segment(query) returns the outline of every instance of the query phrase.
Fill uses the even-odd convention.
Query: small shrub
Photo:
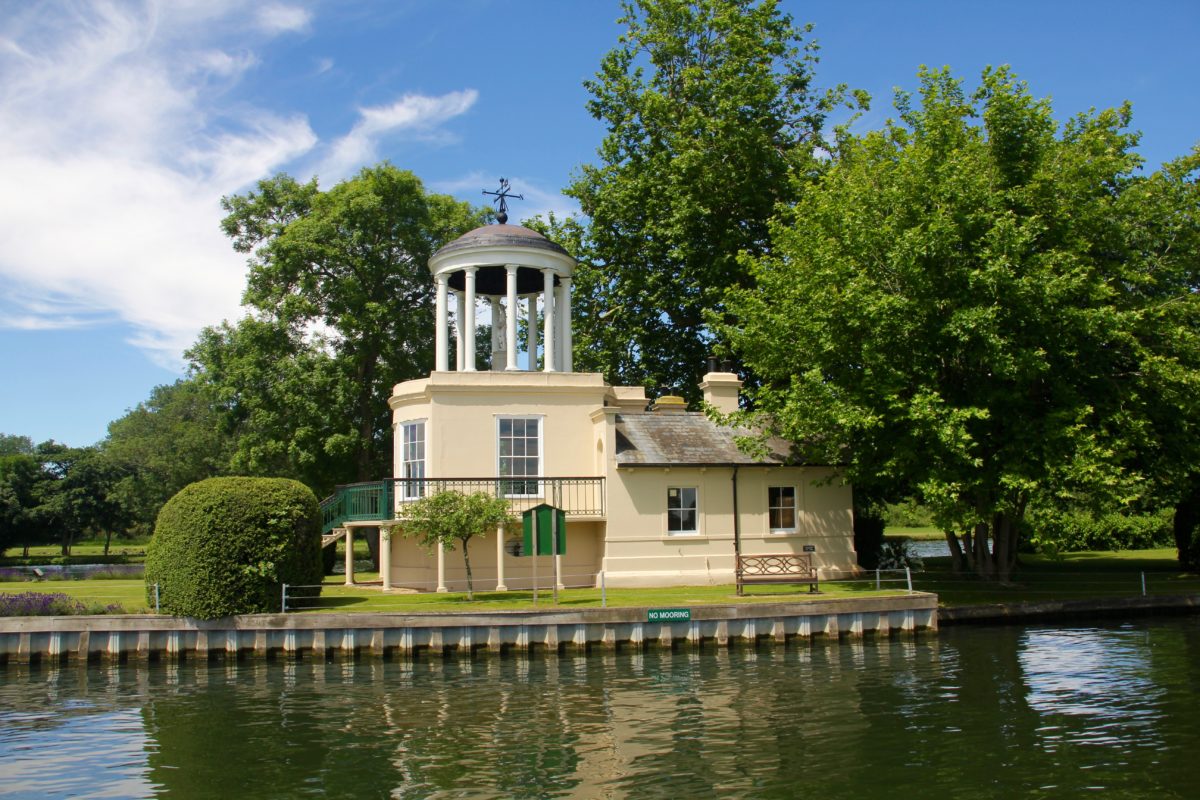
[[[883,542],[879,549],[878,568],[882,570],[895,570],[907,568],[919,570],[924,568],[923,560],[911,550],[910,541],[906,539],[897,540],[891,539]]]
[[[1172,515],[1169,509],[1158,513],[1138,514],[1107,513],[1095,515],[1085,511],[1059,511],[1038,509],[1030,512],[1028,523],[1031,532],[1030,541],[1036,551],[1050,554],[1090,550],[1106,550],[1110,551],[1170,546],[1173,541]]]
[[[908,498],[898,503],[890,503],[885,505],[885,524],[889,527],[928,527],[934,524],[931,512],[914,498]]]
[[[323,576],[319,508],[315,495],[301,483],[286,479],[228,477],[213,478],[189,485],[168,501],[160,512],[153,537],[147,549],[145,577],[148,603],[153,605],[153,585],[158,583],[161,610],[167,614],[209,619],[238,614],[280,611],[280,585],[317,587],[307,590],[289,588],[289,596],[316,596]]]
[[[85,603],[62,593],[21,592],[23,593],[0,593],[0,616],[60,616],[110,614],[123,614],[125,609],[118,604],[105,604],[94,602]]]

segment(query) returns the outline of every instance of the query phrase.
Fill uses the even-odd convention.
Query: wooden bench
[[[790,584],[809,583],[810,593],[818,593],[818,574],[812,563],[812,555],[808,553],[797,554],[796,553],[780,554],[743,555],[738,557],[736,574],[737,594],[742,596],[744,584]]]

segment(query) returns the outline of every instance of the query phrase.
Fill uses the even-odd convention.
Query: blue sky
[[[618,2],[607,0],[393,0],[389,2],[169,0],[158,2],[0,2],[0,431],[85,446],[104,438],[107,424],[147,397],[151,388],[181,376],[182,353],[202,326],[237,317],[246,264],[219,232],[220,199],[280,170],[305,179],[316,174],[326,187],[383,158],[420,176],[429,188],[476,202],[504,174],[527,199],[512,205],[515,217],[574,208],[559,192],[577,166],[592,160],[604,131],[587,113],[584,83],[620,34]],[[875,100],[857,127],[874,128],[889,116],[892,87],[914,88],[918,65],[947,65],[972,84],[985,65],[1010,64],[1038,96],[1051,96],[1058,118],[1130,100],[1149,168],[1188,151],[1199,140],[1200,4],[1191,0],[992,2],[785,2],[781,5],[799,21],[813,22],[822,50],[818,81],[867,89]]]

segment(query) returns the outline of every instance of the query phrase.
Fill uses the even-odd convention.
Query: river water
[[[1195,798],[1200,781],[1200,617],[1097,626],[956,628],[912,639],[577,656],[436,661],[266,662],[0,668],[0,797],[122,797],[675,798],[1063,798],[1086,794],[1126,798]]]

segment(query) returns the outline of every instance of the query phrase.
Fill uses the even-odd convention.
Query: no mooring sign
[[[691,611],[687,608],[665,608],[661,609],[648,609],[647,616],[647,622],[686,622],[691,620]]]

